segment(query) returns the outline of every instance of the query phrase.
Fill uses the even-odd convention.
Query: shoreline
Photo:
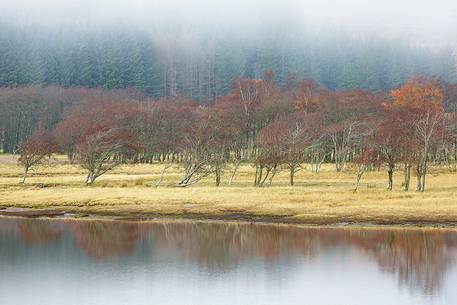
[[[139,214],[135,215],[122,213],[93,213],[69,212],[58,209],[50,209],[18,208],[11,207],[9,208],[0,208],[0,218],[51,219],[64,219],[77,220],[100,221],[139,222],[206,222],[229,223],[267,225],[278,225],[320,228],[348,228],[375,229],[379,228],[386,229],[442,229],[457,230],[457,222],[444,221],[440,222],[433,221],[401,222],[396,221],[386,222],[340,221],[330,221],[330,219],[323,219],[319,222],[311,222],[296,220],[286,216],[266,216],[242,215],[193,213],[179,214],[167,214],[155,213]]]

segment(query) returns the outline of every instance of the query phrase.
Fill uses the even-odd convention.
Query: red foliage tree
[[[378,167],[382,161],[379,157],[379,153],[378,148],[376,143],[373,139],[373,134],[369,134],[363,139],[361,144],[359,148],[359,153],[354,157],[353,163],[356,168],[356,180],[355,185],[354,192],[357,192],[359,188],[361,179],[364,173],[371,167]]]
[[[283,121],[276,121],[267,126],[259,131],[256,140],[256,145],[258,149],[256,157],[254,161],[256,169],[254,184],[256,186],[264,186],[269,177],[268,185],[271,185],[272,180],[279,169],[280,165],[284,162],[283,146],[282,137],[284,134],[285,127]]]
[[[263,185],[269,175],[271,174],[269,184],[281,165],[285,165],[289,171],[290,177],[290,185],[294,185],[294,179],[295,173],[301,169],[301,165],[305,160],[308,150],[317,144],[322,136],[319,131],[322,124],[322,117],[320,113],[302,113],[300,112],[275,120],[260,131],[257,140],[259,151],[257,159],[257,170],[256,185]],[[264,166],[266,169],[266,176],[262,179],[263,170]]]
[[[125,157],[127,157],[138,149],[135,135],[128,131],[127,131],[114,127],[112,128],[98,128],[90,131],[84,136],[80,140],[76,147],[76,159],[82,168],[86,169],[88,172],[86,179],[86,184],[93,184],[97,178],[109,171],[123,162]]]
[[[73,110],[66,119],[59,124],[54,131],[60,147],[64,151],[69,155],[71,159],[76,161],[85,169],[89,171],[86,180],[86,184],[92,184],[97,178],[118,165],[135,152],[139,150],[140,145],[137,137],[135,120],[138,114],[138,105],[134,103],[122,102],[98,102],[89,108],[85,107],[79,107]]]
[[[378,154],[380,161],[386,165],[388,177],[387,190],[391,191],[393,187],[393,173],[398,163],[403,162],[405,169],[405,178],[404,185],[406,191],[409,186],[409,174],[410,162],[409,157],[411,153],[411,148],[413,144],[411,139],[412,133],[411,127],[408,121],[404,119],[404,113],[398,110],[394,111],[390,110],[386,110],[381,117],[376,123],[374,135],[370,138]]]
[[[29,171],[32,167],[42,163],[45,158],[51,156],[53,152],[55,152],[56,148],[54,140],[44,129],[43,127],[39,125],[36,131],[27,139],[20,143],[20,156],[18,162],[24,167],[24,171],[21,183],[25,183],[26,178]]]

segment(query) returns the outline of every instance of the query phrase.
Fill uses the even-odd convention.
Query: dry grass
[[[406,223],[421,224],[439,224],[452,225],[457,222],[457,175],[440,168],[433,168],[427,180],[427,189],[426,193],[406,192],[401,191],[401,175],[395,177],[395,191],[385,192],[386,176],[385,172],[370,172],[364,176],[359,193],[352,192],[355,177],[353,172],[336,173],[332,165],[326,165],[318,175],[307,170],[299,172],[296,177],[296,186],[292,187],[288,186],[288,176],[286,171],[279,173],[271,187],[257,188],[252,186],[254,171],[250,165],[241,166],[233,184],[229,187],[226,182],[228,178],[224,177],[222,186],[216,189],[212,177],[188,188],[180,188],[174,186],[180,175],[180,169],[177,165],[169,169],[160,188],[153,187],[160,174],[162,165],[135,165],[123,166],[98,179],[94,186],[88,187],[83,184],[85,173],[79,167],[67,164],[60,159],[57,165],[39,167],[31,173],[26,185],[18,185],[21,169],[12,160],[13,156],[1,156],[0,161],[0,207],[16,207],[49,208],[71,212],[140,217],[162,216],[187,217],[245,219],[322,224],[346,222],[355,223],[400,224]],[[44,188],[34,187],[38,183],[43,183],[48,186]]]

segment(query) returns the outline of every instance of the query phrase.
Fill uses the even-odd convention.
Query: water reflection
[[[70,240],[85,256],[98,261],[136,256],[147,265],[147,257],[167,259],[178,258],[210,273],[229,272],[238,268],[245,263],[261,261],[271,265],[279,265],[285,262],[293,267],[294,262],[305,260],[312,260],[327,253],[335,253],[347,261],[358,260],[362,257],[375,264],[378,269],[411,290],[419,290],[428,295],[438,293],[457,256],[457,232],[449,230],[395,229],[303,228],[290,226],[210,223],[202,222],[142,222],[55,220],[0,218],[0,260],[4,260],[7,255],[6,246],[15,247],[16,239],[25,244],[27,248],[40,247]]]
[[[31,245],[35,245],[46,244],[46,243],[56,241],[60,239],[62,234],[62,230],[60,226],[47,222],[38,221],[30,219],[24,219],[17,222],[17,228],[21,237],[24,242]]]
[[[89,256],[99,259],[107,258],[114,255],[128,255],[134,252],[137,240],[140,238],[140,230],[138,225],[125,223],[118,225],[116,223],[99,221],[100,222],[88,221],[72,221],[66,223],[78,247],[83,250]]]

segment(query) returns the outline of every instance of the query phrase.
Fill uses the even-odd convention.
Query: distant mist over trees
[[[266,70],[273,70],[276,84],[282,86],[291,78],[312,78],[329,89],[347,89],[360,88],[376,91],[385,91],[398,86],[413,75],[434,75],[451,82],[456,80],[455,56],[451,48],[430,49],[414,46],[406,42],[369,36],[361,37],[344,30],[318,31],[272,27],[257,31],[236,29],[236,34],[228,29],[201,30],[173,27],[158,29],[133,30],[125,27],[61,29],[15,25],[0,22],[0,87],[17,87],[33,85],[114,89],[134,88],[153,98],[165,96],[186,96],[205,104],[210,103],[220,96],[227,94],[233,87],[233,82],[237,77],[260,78]]]

